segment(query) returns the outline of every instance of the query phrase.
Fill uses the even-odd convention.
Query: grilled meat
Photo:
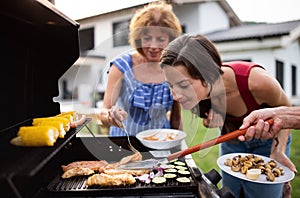
[[[129,185],[134,184],[136,181],[134,177],[130,174],[125,173],[123,174],[110,175],[103,173],[99,174],[95,174],[89,177],[86,181],[86,185],[89,186],[97,185],[106,186],[112,186]]]
[[[104,172],[104,171],[108,164],[107,161],[103,160],[98,160],[100,161],[77,161],[70,163],[67,165],[63,165],[61,166],[63,171],[67,171],[71,169],[78,168],[88,168],[94,171],[100,172],[100,173]]]
[[[77,167],[70,169],[64,172],[62,176],[62,178],[69,178],[75,176],[77,176],[90,175],[95,173],[92,169],[88,168]]]

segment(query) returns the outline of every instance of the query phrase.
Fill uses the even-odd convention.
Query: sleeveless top
[[[135,135],[140,132],[144,130],[160,128],[170,128],[170,124],[167,118],[166,114],[172,107],[173,101],[173,97],[169,88],[168,84],[166,82],[155,84],[157,83],[144,83],[139,81],[135,79],[134,74],[132,68],[132,59],[131,54],[125,54],[114,60],[110,62],[110,66],[113,64],[122,72],[123,76],[123,81],[120,93],[117,102],[117,106],[125,110],[128,114],[128,116],[124,123],[129,134],[130,135]],[[126,136],[126,133],[120,128],[111,125],[109,136]]]
[[[252,94],[249,89],[248,82],[249,75],[250,71],[253,67],[260,67],[264,69],[263,67],[255,63],[243,61],[233,61],[231,62],[223,62],[222,66],[224,66],[232,68],[235,74],[236,79],[238,88],[241,96],[247,108],[247,112],[243,115],[239,117],[235,117],[231,115],[227,114],[226,114],[224,127],[222,129],[222,134],[238,129],[242,124],[244,118],[254,110],[265,108],[270,106],[263,104],[259,105],[255,100]]]

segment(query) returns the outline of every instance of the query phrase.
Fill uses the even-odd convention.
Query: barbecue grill
[[[60,113],[60,108],[58,103],[53,102],[53,98],[59,94],[57,81],[79,57],[79,51],[78,32],[79,24],[67,17],[56,9],[51,3],[41,0],[5,0],[0,2],[0,19],[2,26],[0,37],[2,42],[1,54],[2,71],[4,75],[0,78],[2,91],[2,112],[0,128],[0,156],[1,160],[0,167],[0,193],[6,197],[38,197],[118,197],[122,196],[131,197],[232,197],[231,192],[226,188],[218,189],[217,184],[222,177],[214,170],[203,174],[190,156],[180,159],[186,164],[191,173],[191,183],[185,184],[180,184],[176,182],[168,182],[164,185],[144,184],[138,181],[135,185],[116,187],[86,187],[85,182],[86,177],[77,177],[66,179],[61,178],[62,172],[61,165],[65,165],[71,162],[83,160],[105,160],[109,162],[119,161],[123,157],[133,154],[128,145],[127,137],[99,137],[87,136],[81,137],[76,134],[86,126],[91,119],[87,119],[84,124],[69,131],[63,139],[58,139],[53,147],[18,147],[10,144],[10,140],[17,135],[18,127],[31,125],[33,118],[52,116]],[[132,143],[141,153],[144,159],[153,158],[154,151],[144,146],[134,137],[130,137]],[[177,147],[170,150],[171,153],[177,151],[183,147]]]

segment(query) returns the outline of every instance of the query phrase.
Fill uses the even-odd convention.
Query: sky
[[[270,23],[274,23],[300,19],[300,0],[226,0],[242,22],[243,21],[266,22]],[[129,7],[134,5],[132,4],[141,4],[149,1],[146,0],[110,0],[106,1],[98,0],[55,0],[55,6],[62,12],[70,18],[74,20],[83,18],[105,12],[108,12],[116,9],[116,8],[120,9],[123,7]]]

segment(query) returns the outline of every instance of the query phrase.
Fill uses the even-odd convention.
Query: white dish
[[[137,134],[136,136],[139,141],[145,146],[149,148],[160,150],[163,149],[169,149],[180,145],[182,141],[186,136],[186,133],[182,131],[173,129],[152,129],[144,131],[143,131]]]
[[[277,177],[275,177],[275,181],[268,181],[265,174],[261,174],[257,180],[252,180],[247,178],[246,175],[239,172],[235,172],[231,170],[231,167],[224,165],[224,163],[228,157],[229,158],[231,159],[234,157],[239,155],[244,156],[249,155],[249,153],[234,153],[230,154],[224,155],[218,158],[217,163],[220,168],[220,169],[233,176],[241,179],[253,182],[265,184],[275,184],[284,183],[289,181],[293,179],[295,175],[295,173],[285,166],[281,164],[275,160],[277,164],[277,167],[282,167],[285,173],[284,175]],[[273,159],[267,157],[255,154],[253,155],[260,157],[264,160],[264,164]]]

